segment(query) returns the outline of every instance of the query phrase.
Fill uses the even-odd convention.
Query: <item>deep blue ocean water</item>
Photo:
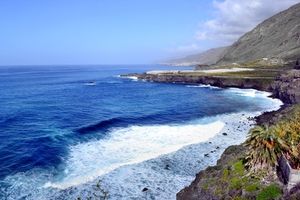
[[[192,87],[182,84],[166,84],[137,81],[118,77],[118,75],[134,72],[142,72],[157,69],[170,69],[170,67],[158,66],[152,66],[26,66],[0,67],[0,180],[4,180],[9,177],[22,172],[27,172],[34,169],[51,170],[58,174],[64,170],[66,161],[70,153],[70,146],[105,139],[112,129],[134,126],[185,124],[192,120],[216,115],[243,111],[248,112],[261,111],[268,102],[267,98],[256,97],[232,90],[228,90],[206,87]],[[0,187],[5,188],[8,184],[0,181]],[[92,80],[96,84],[89,84]],[[100,154],[98,159],[103,159]]]

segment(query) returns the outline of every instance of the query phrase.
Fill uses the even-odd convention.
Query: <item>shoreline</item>
[[[208,118],[212,121],[221,121],[226,125],[217,134],[205,141],[187,145],[177,150],[139,163],[122,166],[95,179],[93,181],[64,190],[59,196],[63,196],[72,193],[85,198],[84,194],[96,193],[97,195],[101,195],[102,191],[93,190],[95,182],[101,182],[101,189],[110,194],[110,199],[145,199],[149,198],[166,199],[176,199],[176,195],[182,188],[187,186],[195,179],[195,175],[200,171],[206,169],[207,167],[215,165],[226,149],[233,145],[240,145],[245,139],[248,132],[255,124],[254,118],[263,112],[241,112],[230,114],[224,114]]]
[[[243,143],[250,127],[256,123],[258,119],[268,115],[269,111],[263,110],[252,116],[248,116],[248,114],[239,112],[233,117],[229,117],[225,127],[231,129],[231,131],[226,130],[222,130],[211,140],[185,146],[177,151],[161,155],[155,158],[134,164],[122,166],[102,176],[98,177],[92,181],[78,186],[72,186],[65,190],[61,190],[53,188],[35,188],[31,185],[19,186],[23,188],[33,188],[33,193],[39,197],[52,198],[73,197],[75,198],[80,197],[84,198],[95,194],[99,196],[103,196],[103,194],[112,194],[113,198],[108,199],[133,198],[146,199],[150,198],[169,199],[175,199],[177,191],[187,191],[183,187],[189,188],[193,187],[193,184],[197,179],[199,172],[204,174],[206,169],[210,169],[210,167],[219,163],[219,158],[223,158],[227,151],[232,148],[232,145],[237,145]],[[183,83],[187,86],[198,87],[216,87],[207,85],[198,85],[206,83]],[[241,122],[236,119],[245,119],[246,121]],[[280,113],[281,111],[274,111],[271,113]],[[134,80],[143,80],[135,77]],[[264,95],[266,97],[267,92],[263,91]],[[253,117],[250,121],[246,118]],[[273,94],[270,98],[277,96]],[[286,103],[283,107],[289,106]],[[156,186],[152,181],[157,182]],[[226,114],[227,118],[231,114]],[[225,131],[227,135],[222,135]],[[223,144],[225,139],[227,144]],[[241,88],[241,90],[246,89],[250,88]],[[29,179],[28,184],[31,184]],[[249,89],[250,95],[252,94]]]
[[[211,87],[219,87],[224,88],[233,87],[243,89],[256,89],[269,92],[273,95],[270,97],[279,99],[284,103],[278,110],[269,112],[264,112],[255,117],[255,124],[260,125],[264,124],[268,125],[273,124],[284,116],[291,109],[292,105],[296,104],[300,102],[300,70],[290,70],[271,80],[267,81],[254,78],[249,79],[249,78],[222,77],[210,76],[185,76],[177,74],[158,74],[154,75],[144,74],[130,74],[138,79],[154,82],[171,83],[181,83],[194,85],[199,84],[209,85]],[[232,156],[238,157],[242,155],[235,153],[245,151],[244,147],[241,144],[236,146],[232,145],[225,149],[217,163],[214,167],[199,170],[191,183],[187,186],[181,189],[176,195],[176,199],[180,199],[184,200],[189,199],[212,199],[211,194],[207,194],[197,190],[198,185],[201,181],[201,177],[204,176],[207,170],[209,171],[214,169],[218,170],[220,164],[224,165],[228,164],[228,158],[232,158]]]
[[[127,166],[123,166],[97,179],[101,180],[102,186],[107,192],[113,196],[111,199],[126,198],[144,198],[175,199],[177,194],[182,188],[187,186],[195,179],[195,175],[200,171],[204,170],[210,166],[216,165],[218,161],[225,151],[233,145],[241,145],[246,139],[248,132],[256,123],[254,119],[265,112],[269,112],[272,110],[278,110],[282,104],[280,102],[278,105],[259,112],[251,113],[245,113],[241,112],[232,114],[225,114],[221,117],[217,116],[211,118],[219,119],[223,117],[226,125],[220,132],[208,141],[194,144],[188,145],[172,153],[160,155],[159,157],[144,161],[143,162]],[[129,185],[139,185],[139,190],[124,186],[119,185],[125,181]],[[127,177],[128,171],[130,175],[132,172],[137,173],[139,177]],[[261,91],[256,92],[262,92],[265,97],[273,99],[267,92]],[[85,189],[88,190],[92,187],[89,183]],[[159,179],[161,182],[156,184],[152,182],[157,182]],[[157,177],[152,180],[148,177]],[[114,182],[115,178],[119,181]],[[159,176],[163,176],[163,178],[158,178]],[[159,167],[159,171],[155,168]],[[191,174],[184,174],[188,172]],[[111,190],[114,186],[115,188]]]
[[[264,111],[246,112],[239,112],[219,115],[202,119],[195,120],[195,124],[200,124],[204,125],[211,122],[220,121],[226,125],[216,134],[207,140],[186,145],[175,151],[160,155],[157,157],[134,164],[126,165],[120,167],[81,185],[73,186],[64,190],[53,188],[35,188],[34,193],[40,197],[56,199],[65,198],[72,198],[76,199],[79,197],[84,199],[94,195],[101,196],[105,194],[110,194],[109,199],[151,199],[155,198],[160,199],[175,199],[177,193],[184,187],[189,185],[195,178],[195,176],[198,172],[216,164],[219,158],[223,155],[224,151],[232,145],[240,144],[244,141],[249,129],[255,124],[254,118],[262,113]],[[270,100],[270,106],[265,108],[267,110],[274,109]],[[261,95],[267,97],[267,93],[263,92]]]

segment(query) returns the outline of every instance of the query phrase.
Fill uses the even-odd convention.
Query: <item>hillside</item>
[[[180,58],[167,61],[162,64],[184,66],[202,64],[209,65],[217,63],[224,55],[228,47],[218,47],[220,48],[216,48],[210,49],[201,53],[196,54],[187,56],[183,58]]]
[[[223,64],[237,62],[245,62],[263,58],[278,58],[284,61],[290,60],[294,60],[300,57],[300,4],[297,4],[282,12],[281,12],[266,20],[257,26],[251,31],[242,36],[239,40],[229,47],[222,59],[217,64]]]

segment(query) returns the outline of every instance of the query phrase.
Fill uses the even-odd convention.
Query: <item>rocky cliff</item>
[[[200,76],[180,74],[148,74],[144,73],[146,74],[131,74],[128,76],[134,76],[142,80],[158,82],[165,83],[175,83],[198,84],[202,84],[214,86],[219,87],[229,87],[248,88],[252,88],[260,90],[269,91],[270,91],[271,87],[268,80],[267,82],[264,78],[238,78],[232,77],[210,76]]]
[[[272,92],[273,96],[280,99],[287,104],[300,103],[300,70],[290,70],[277,77],[271,78],[273,77],[264,78],[266,77],[247,77],[223,76],[197,75],[192,73],[188,74],[180,73],[151,74],[143,73],[145,74],[135,74],[123,75],[126,76],[134,76],[142,80],[158,82],[165,83],[175,83],[198,84],[203,84],[215,86],[220,87],[231,87],[246,88],[250,88]]]
[[[292,70],[283,74],[272,84],[271,89],[274,95],[275,96],[285,102],[290,104],[299,103],[300,103],[300,70]]]

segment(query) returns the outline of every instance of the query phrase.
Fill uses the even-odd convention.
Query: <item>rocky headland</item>
[[[281,99],[284,103],[289,104],[294,104],[300,102],[300,70],[291,70],[287,69],[287,72],[281,71],[282,74],[278,76],[270,76],[242,77],[224,73],[223,75],[208,75],[190,72],[188,73],[180,72],[149,74],[150,73],[136,74],[121,75],[124,77],[135,77],[140,80],[153,81],[153,82],[168,83],[196,84],[201,84],[214,86],[224,88],[230,87],[234,87],[246,89],[254,89],[272,92],[273,97]],[[276,75],[281,73],[279,71]],[[238,75],[240,74],[236,73]]]

